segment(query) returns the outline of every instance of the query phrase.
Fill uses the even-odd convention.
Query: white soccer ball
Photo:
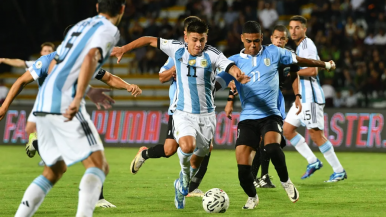
[[[229,198],[225,191],[221,189],[217,188],[214,188],[209,190],[204,194],[203,199],[203,206],[204,210],[208,213],[224,213],[229,207]]]

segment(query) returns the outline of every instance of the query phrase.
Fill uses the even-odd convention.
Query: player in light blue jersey
[[[304,179],[309,177],[323,166],[322,162],[315,156],[305,141],[304,137],[299,134],[296,130],[300,125],[306,126],[311,138],[317,145],[327,161],[332,167],[334,172],[326,182],[335,182],[343,180],[347,178],[347,174],[336,155],[332,143],[324,136],[324,112],[323,112],[325,101],[324,94],[319,81],[317,68],[312,67],[310,68],[302,68],[298,73],[300,77],[300,85],[299,85],[302,101],[303,110],[300,114],[296,114],[294,107],[291,108],[284,123],[284,135],[291,143],[295,148],[308,162],[307,168],[305,173],[300,179]],[[292,40],[294,40],[297,46],[296,52],[298,56],[317,60],[319,59],[316,47],[312,40],[306,37],[307,25],[307,19],[301,16],[293,16],[290,20],[289,24]]]
[[[243,189],[248,196],[248,200],[242,209],[254,209],[257,205],[259,201],[253,182],[254,178],[251,172],[250,154],[255,149],[261,136],[264,141],[264,151],[271,159],[279,176],[281,182],[289,198],[292,202],[296,202],[299,198],[299,193],[289,178],[284,154],[280,146],[281,141],[282,123],[282,117],[278,107],[279,83],[278,67],[281,65],[287,65],[296,64],[305,66],[324,67],[325,62],[300,58],[290,51],[273,45],[269,46],[261,46],[263,36],[261,33],[260,25],[254,21],[249,21],[244,24],[241,38],[245,48],[240,53],[229,58],[248,76],[251,77],[251,82],[244,84],[236,82],[236,87],[239,94],[242,109],[238,126],[238,131],[236,143],[236,158],[238,165],[238,172],[240,184]],[[220,73],[222,87],[226,87],[229,82],[234,79],[225,73]]]
[[[84,98],[89,81],[98,71],[110,53],[113,46],[117,43],[119,36],[117,27],[123,15],[125,7],[125,0],[98,0],[96,7],[98,15],[80,22],[71,28],[58,50],[54,60],[52,60],[48,68],[49,73],[38,93],[37,102],[33,112],[37,117],[36,121],[39,143],[39,153],[47,166],[41,175],[36,178],[29,186],[25,192],[21,203],[15,215],[17,217],[32,216],[37,210],[51,189],[61,178],[68,166],[81,161],[86,169],[79,185],[79,195],[77,212],[76,217],[92,216],[101,191],[101,188],[108,173],[108,168],[103,150],[103,145],[94,125],[84,106]]]
[[[215,81],[216,73],[215,69],[219,68],[229,73],[238,80],[243,83],[249,82],[249,78],[243,74],[237,66],[214,47],[206,45],[208,29],[207,25],[201,21],[192,21],[187,28],[187,33],[184,37],[186,44],[177,41],[151,37],[142,37],[120,48],[114,48],[112,55],[118,56],[118,63],[125,52],[144,46],[149,46],[157,47],[174,59],[176,70],[177,91],[173,105],[171,110],[173,111],[174,136],[180,147],[177,152],[179,156],[181,167],[180,178],[174,181],[175,193],[175,205],[177,209],[183,209],[185,206],[185,197],[188,193],[190,180],[197,171],[205,155],[209,153],[211,141],[213,137],[216,123],[214,99]]]

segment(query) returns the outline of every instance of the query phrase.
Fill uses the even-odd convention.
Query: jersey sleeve
[[[113,33],[109,31],[107,30],[109,29],[103,29],[98,33],[94,34],[89,43],[88,47],[90,50],[94,48],[98,48],[100,50],[102,58],[101,58],[100,62],[103,62],[105,58],[108,58],[112,49],[116,44],[118,42],[119,36],[119,31],[117,30]]]
[[[284,65],[289,65],[297,63],[296,54],[292,52],[287,49],[285,49],[277,47],[279,56],[280,57],[279,62]]]
[[[157,48],[164,52],[166,54],[170,57],[173,57],[176,51],[179,49],[184,47],[184,45],[182,42],[175,40],[170,40],[161,38],[157,38],[158,42],[157,43]]]
[[[55,53],[54,53],[40,57],[38,60],[35,61],[33,65],[28,68],[28,70],[32,76],[34,80],[37,80],[38,78],[47,76],[48,70],[48,68],[52,60],[55,55]],[[52,58],[50,58],[51,56]]]
[[[164,71],[168,70],[174,66],[174,59],[170,57],[169,57],[167,61],[165,63],[161,68],[159,72],[159,73],[163,73]]]
[[[220,69],[219,71],[226,71],[224,72],[228,73],[229,69],[234,65],[236,64],[231,60],[225,57],[226,56],[222,53],[219,53],[216,58],[214,63],[213,63],[215,68]]]
[[[233,76],[232,76],[228,73],[227,73],[224,71],[220,72],[216,77],[216,82],[218,82],[221,86],[221,90],[225,89],[229,84],[232,80],[234,80]]]
[[[299,45],[299,52],[298,56],[304,58],[310,59],[319,60],[316,47],[312,41],[311,40],[307,40],[307,37],[306,40],[303,45],[303,43]],[[303,68],[308,68],[306,67],[300,67]]]
[[[25,64],[26,68],[30,68],[36,61],[25,61]]]

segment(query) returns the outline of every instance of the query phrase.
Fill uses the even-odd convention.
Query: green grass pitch
[[[237,174],[237,167],[233,150],[213,150],[207,173],[200,187],[204,191],[217,187],[226,191],[230,199],[230,206],[227,212],[223,214],[213,214],[224,216],[329,216],[386,216],[386,189],[385,154],[367,153],[338,153],[338,157],[348,173],[348,179],[337,183],[323,183],[332,173],[332,169],[318,151],[316,155],[324,163],[324,167],[310,178],[305,180],[299,179],[305,171],[307,162],[296,152],[286,152],[286,158],[291,180],[298,188],[300,195],[299,201],[295,204],[291,203],[281,185],[275,170],[270,165],[270,174],[274,176],[273,182],[278,187],[274,189],[257,189],[260,202],[256,210],[242,210],[241,208],[248,198],[239,185]],[[115,209],[96,208],[94,216],[115,216],[119,217],[128,216],[209,216],[203,209],[200,198],[186,198],[186,209],[180,210],[175,209],[173,201],[174,195],[173,181],[177,178],[180,167],[177,155],[167,159],[149,159],[135,176],[129,172],[129,166],[138,149],[130,148],[106,148],[106,156],[110,165],[110,172],[105,183],[105,195],[106,199],[116,205]],[[14,215],[25,190],[34,178],[42,172],[42,168],[37,166],[39,155],[30,160],[26,155],[23,146],[0,146],[1,159],[0,174],[0,199],[1,203],[0,216],[5,217]],[[69,168],[63,178],[51,191],[47,196],[35,216],[74,216],[76,212],[78,185],[84,170],[80,163]]]

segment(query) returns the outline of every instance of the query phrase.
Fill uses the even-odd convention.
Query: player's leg
[[[249,160],[251,152],[256,149],[257,143],[256,145],[256,141],[259,141],[260,135],[256,133],[256,127],[255,120],[244,120],[238,123],[238,134],[236,142],[236,158],[238,166],[238,176],[240,184],[244,191],[248,196],[247,202],[243,207],[243,209],[254,209],[258,204],[259,200],[254,183],[254,177],[251,170],[252,162]],[[258,153],[254,154],[257,155]]]
[[[273,188],[277,187],[271,182],[270,176],[268,173],[269,170],[270,156],[268,156],[264,150],[264,139],[262,139],[259,150],[260,149],[261,150],[259,154],[260,154],[261,164],[261,177],[258,179],[257,180],[258,187],[263,188]]]
[[[282,122],[281,117],[275,116],[271,116],[264,119],[266,120],[260,123],[261,134],[264,136],[264,150],[263,150],[266,154],[271,160],[276,170],[283,187],[287,193],[288,197],[292,202],[296,202],[299,198],[299,192],[289,178],[288,172],[286,164],[285,157],[284,153],[280,145],[281,141],[281,133],[282,129],[281,128]]]
[[[288,113],[284,123],[283,129],[283,133],[285,138],[290,141],[291,145],[294,146],[297,151],[306,159],[308,163],[306,171],[301,178],[304,179],[309,177],[316,171],[320,169],[323,165],[321,161],[317,159],[317,158],[308,145],[305,141],[304,137],[295,130],[302,124],[300,120],[309,117],[310,107],[310,103],[302,103],[303,108],[302,111],[299,115],[296,115],[297,109],[295,105],[293,105]],[[309,124],[306,121],[305,124]],[[303,115],[306,114],[306,116]]]
[[[102,184],[101,192],[97,203],[95,207],[108,208],[116,208],[116,206],[105,199],[103,192],[103,186]]]

